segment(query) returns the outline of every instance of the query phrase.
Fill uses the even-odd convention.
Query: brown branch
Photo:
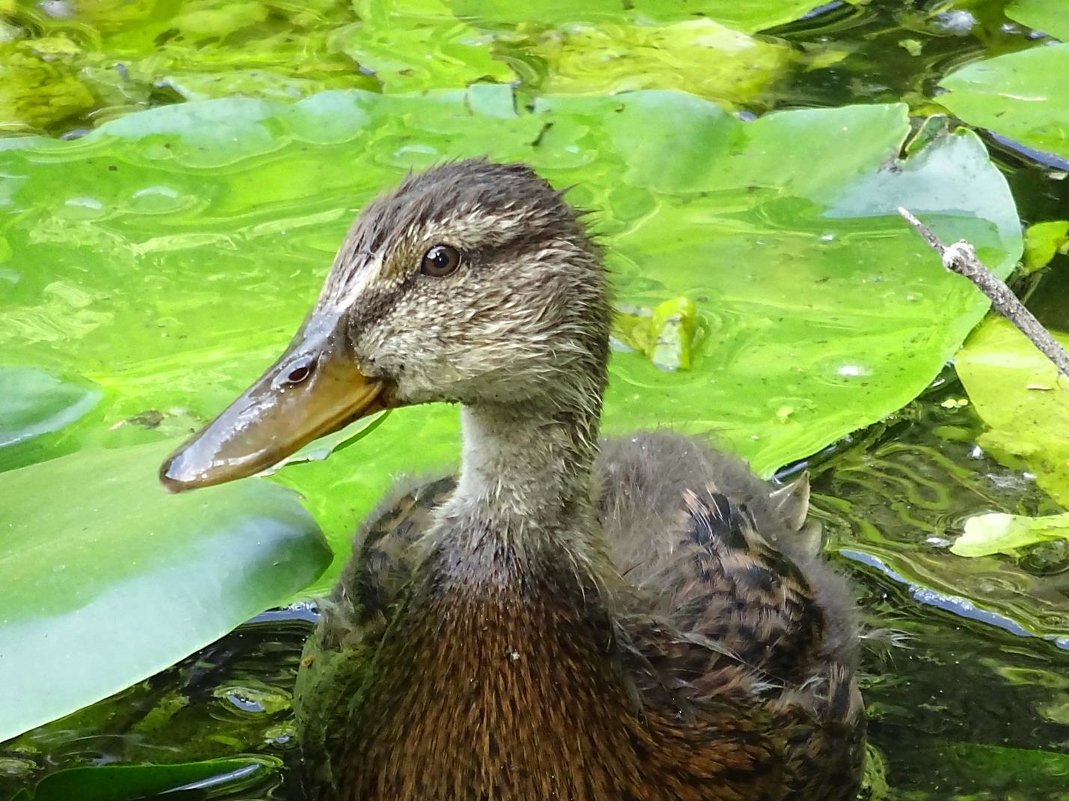
[[[940,254],[944,268],[965,277],[990,299],[994,308],[1014,325],[1054,364],[1063,375],[1069,378],[1069,354],[1021,302],[1007,285],[980,262],[972,245],[963,240],[951,245],[944,245],[932,231],[905,208],[899,207],[898,211],[924,240]]]

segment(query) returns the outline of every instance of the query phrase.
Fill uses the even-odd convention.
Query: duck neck
[[[482,536],[505,540],[507,544],[525,547],[542,542],[582,548],[595,530],[592,502],[592,469],[597,453],[600,401],[564,410],[500,404],[481,404],[461,407],[464,444],[460,481],[449,510],[453,515],[463,515],[469,530],[483,532]]]

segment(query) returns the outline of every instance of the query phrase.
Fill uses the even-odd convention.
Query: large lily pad
[[[71,437],[107,446],[164,437],[211,417],[260,370],[297,328],[355,211],[374,191],[397,180],[406,170],[456,156],[482,154],[530,161],[586,208],[597,209],[621,303],[652,308],[683,295],[696,304],[698,333],[689,371],[662,372],[639,353],[617,354],[605,418],[610,432],[661,424],[715,435],[767,473],[895,410],[925,387],[983,313],[986,303],[971,287],[945,272],[894,211],[908,205],[950,240],[965,236],[1005,276],[1021,251],[1020,229],[1006,185],[974,135],[946,134],[905,162],[894,161],[909,128],[905,107],[891,105],[779,113],[745,124],[697,97],[663,92],[638,92],[612,99],[550,98],[524,113],[505,87],[481,86],[466,92],[387,97],[358,92],[321,94],[292,106],[236,99],[168,107],[118,120],[78,142],[25,141],[0,153],[0,187],[13,266],[23,277],[0,301],[0,346],[51,372],[83,376],[104,389],[107,399],[85,418]],[[426,407],[395,412],[367,439],[323,462],[288,466],[277,477],[303,491],[330,538],[343,553],[354,520],[369,510],[396,473],[450,465],[457,452],[456,410]],[[155,430],[123,425],[151,412],[163,419]]]
[[[1023,334],[1002,318],[991,318],[975,331],[955,360],[955,368],[978,412],[990,429],[979,438],[979,443],[1001,461],[1015,467],[1025,467],[1044,490],[1065,507],[1069,507],[1069,380],[1059,375],[1055,367]],[[1063,347],[1069,346],[1069,335],[1056,335]]]
[[[1069,44],[1057,44],[1026,50],[971,64],[947,76],[940,84],[950,91],[938,100],[954,113],[971,124],[986,128],[1032,149],[1054,154],[1064,159],[1069,159],[1069,83],[1063,77],[1069,73]]]
[[[160,444],[109,451],[88,451],[0,474],[0,655],[0,679],[5,701],[0,706],[0,741],[102,698],[160,670],[266,608],[276,605],[316,578],[331,556],[317,527],[291,492],[259,480],[187,496],[168,496],[155,481],[155,466],[168,450]]]
[[[1058,0],[1014,0],[1006,8],[1005,15],[1036,30],[1065,41],[1069,41],[1069,18],[1066,14],[1065,4]]]

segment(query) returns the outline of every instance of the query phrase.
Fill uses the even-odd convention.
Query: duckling
[[[297,719],[311,793],[329,801],[848,801],[859,789],[865,722],[856,680],[857,636],[849,590],[822,562],[805,527],[809,488],[804,479],[777,490],[753,476],[743,463],[696,440],[660,431],[600,442],[599,427],[609,357],[610,293],[601,251],[564,197],[525,165],[466,160],[429,168],[367,206],[347,235],[315,305],[288,349],[244,394],[163,463],[160,480],[174,492],[255,474],[317,437],[381,409],[430,402],[459,403],[464,443],[459,474],[407,486],[370,517],[306,647],[295,691]]]

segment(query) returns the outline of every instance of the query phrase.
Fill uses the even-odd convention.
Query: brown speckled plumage
[[[335,726],[334,751],[304,745],[320,799],[550,798],[714,801],[847,801],[857,793],[865,722],[854,678],[854,620],[846,592],[789,518],[797,512],[770,504],[770,488],[749,474],[740,462],[683,437],[653,433],[605,441],[598,470],[603,484],[597,510],[610,544],[614,581],[606,588],[604,576],[581,576],[557,553],[532,562],[500,549],[464,555],[465,569],[456,586],[437,583],[434,564],[447,556],[412,559],[434,515],[457,486],[449,477],[402,491],[370,519],[307,647],[297,698],[305,738]],[[391,629],[391,647],[381,647],[367,684],[355,690],[344,712],[332,705],[329,717],[309,697],[323,689],[310,665],[353,654],[353,631],[369,631],[379,644],[388,618],[406,605],[421,608],[414,625]],[[639,541],[616,540],[671,516],[675,521]],[[803,479],[780,494],[805,508],[808,489]],[[673,496],[671,472],[693,474],[693,485]],[[788,558],[757,531],[759,526],[787,543]],[[664,497],[642,492],[651,481],[659,483]],[[366,720],[395,720],[377,730]]]
[[[741,463],[691,439],[660,432],[598,442],[611,312],[601,254],[561,195],[526,167],[476,161],[456,162],[407,179],[395,192],[370,204],[350,232],[306,327],[346,354],[394,405],[439,401],[461,403],[465,445],[460,474],[403,489],[370,518],[306,648],[294,700],[311,795],[332,801],[846,801],[858,790],[865,716],[855,682],[856,640],[851,601],[840,580],[822,564],[805,520],[809,489],[803,480],[777,490],[756,479]],[[437,278],[419,269],[423,255],[440,242],[457,249],[463,258],[457,270]],[[192,456],[164,466],[174,482],[214,481]]]

